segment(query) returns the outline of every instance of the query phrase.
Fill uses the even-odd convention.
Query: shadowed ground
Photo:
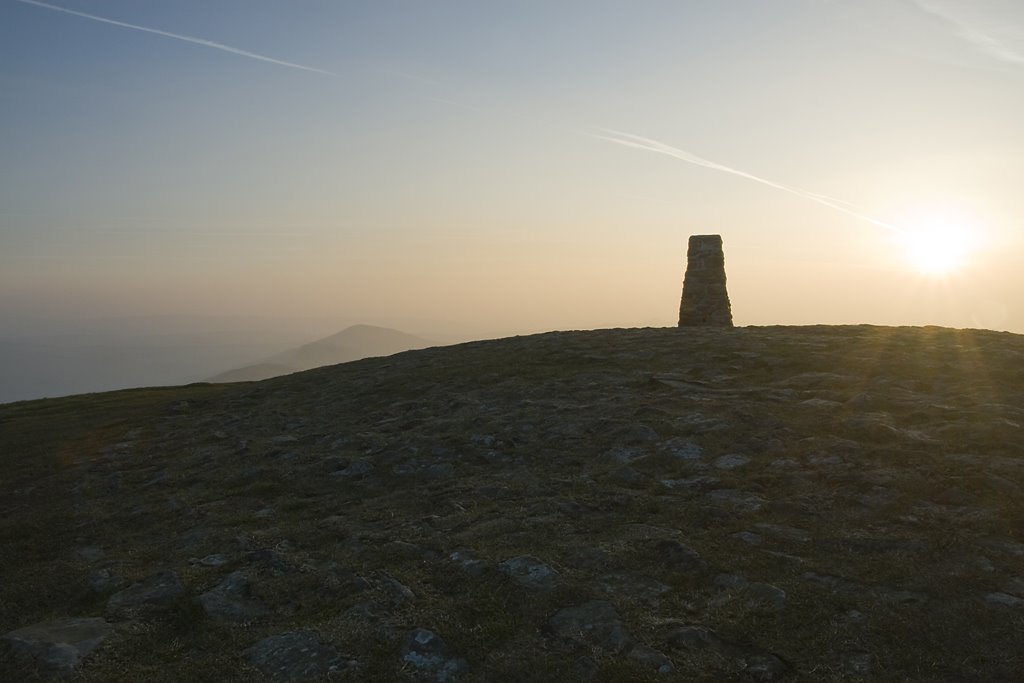
[[[0,406],[0,542],[0,633],[70,618],[105,618],[114,631],[77,664],[77,680],[466,680],[574,680],[1011,681],[1024,667],[1018,636],[1024,627],[1024,438],[1024,337],[940,328],[817,327],[647,329],[562,332],[402,353],[254,383],[129,391]],[[31,676],[36,667],[5,651],[0,666],[9,681]]]

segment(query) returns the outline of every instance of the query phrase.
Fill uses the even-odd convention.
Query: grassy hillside
[[[304,670],[305,680],[616,681],[1015,681],[1024,669],[1024,437],[1024,337],[944,328],[819,327],[559,332],[408,352],[246,384],[138,390],[0,405],[0,633],[68,617],[105,617],[114,630],[68,677],[81,681],[280,680]],[[0,680],[30,679],[39,668],[3,649]],[[158,574],[176,590],[146,592]]]

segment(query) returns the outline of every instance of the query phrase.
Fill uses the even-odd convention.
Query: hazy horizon
[[[855,323],[976,327],[1023,333],[1024,196],[1017,187],[1024,174],[1024,5],[1003,0],[824,0],[597,3],[587,1],[291,3],[262,0],[164,3],[4,0],[0,4],[0,340],[109,320],[174,316],[210,320],[209,337],[231,319],[259,318],[288,338],[314,339],[359,321],[427,334],[477,336],[602,327],[674,325],[690,234],[721,233],[736,325]]]

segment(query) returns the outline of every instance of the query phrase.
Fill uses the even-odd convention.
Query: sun
[[[963,216],[951,211],[934,211],[919,214],[903,222],[897,238],[908,262],[918,272],[926,275],[939,276],[950,274],[966,265],[972,252],[976,248],[977,232]]]

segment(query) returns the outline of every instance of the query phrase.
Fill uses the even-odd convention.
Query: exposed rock
[[[750,462],[750,458],[739,454],[728,454],[716,458],[713,462],[714,467],[723,470],[732,470],[744,466]]]
[[[541,590],[548,590],[553,588],[557,585],[558,575],[556,571],[533,556],[517,556],[498,563],[498,569],[516,580],[520,584],[529,588]]]
[[[722,504],[741,512],[756,512],[762,509],[767,501],[759,495],[744,491],[733,489],[719,489],[707,493],[707,498],[714,502]]]
[[[737,539],[749,545],[755,546],[762,544],[762,537],[755,533],[747,531],[742,531],[732,534],[732,537]]]
[[[703,450],[698,444],[691,440],[685,438],[677,437],[668,440],[662,444],[663,450],[675,457],[683,460],[694,461],[699,461],[703,456]]]
[[[672,673],[675,669],[671,660],[666,655],[643,644],[638,644],[629,651],[629,658],[636,660],[647,668],[652,669],[661,674],[665,674]]]
[[[619,614],[611,603],[604,601],[593,601],[578,606],[561,609],[549,619],[548,626],[554,635],[576,642],[589,644],[613,653],[622,653],[628,650],[633,644],[631,637],[622,624]]]
[[[273,679],[283,681],[298,681],[308,678],[328,675],[332,673],[355,668],[359,666],[357,662],[340,654],[334,647],[320,640],[316,633],[309,631],[292,631],[269,637],[255,644],[243,652],[243,656],[254,666]]]
[[[470,550],[460,549],[452,552],[449,556],[449,560],[454,563],[461,569],[469,575],[477,577],[482,576],[487,570],[489,563],[479,557]]]
[[[388,603],[394,606],[400,605],[415,600],[416,597],[413,591],[389,574],[385,572],[381,572],[380,586],[385,596]]]
[[[745,680],[769,683],[781,680],[789,674],[789,667],[777,656],[767,653],[750,655],[744,662],[745,666],[743,673]]]
[[[8,645],[16,657],[29,661],[40,670],[50,672],[68,672],[78,666],[82,659],[95,650],[113,631],[113,627],[102,618],[75,618],[36,624],[12,631],[2,636],[0,640]]]
[[[226,577],[220,584],[200,596],[199,600],[202,607],[207,614],[213,618],[228,621],[241,622],[269,615],[270,611],[251,598],[251,586],[248,578],[242,571],[236,571]]]
[[[678,541],[671,539],[666,539],[655,542],[654,549],[661,563],[669,569],[676,572],[685,573],[701,572],[706,568],[706,564],[699,554],[690,547]]]
[[[148,577],[111,596],[107,603],[106,610],[109,616],[120,618],[142,614],[163,611],[171,607],[184,596],[184,588],[176,572],[165,570]]]
[[[992,605],[1019,608],[1024,608],[1024,599],[1000,592],[996,592],[985,595],[985,600],[988,604]]]
[[[104,568],[90,572],[87,578],[87,584],[92,592],[102,595],[107,595],[117,591],[123,588],[127,585],[127,581],[122,576],[116,575],[109,569]]]
[[[742,649],[720,637],[716,631],[701,625],[687,625],[675,629],[667,636],[666,641],[670,647],[679,650],[695,652],[710,651],[729,656],[734,656],[742,652]]]
[[[193,558],[189,560],[189,563],[206,567],[221,567],[229,562],[228,558],[224,555],[219,553],[208,555],[202,558]]]
[[[403,666],[412,666],[420,679],[442,683],[452,680],[469,668],[465,660],[451,655],[445,642],[437,635],[429,630],[417,628],[407,634],[400,649],[399,658]]]
[[[97,546],[88,546],[80,549],[77,554],[80,558],[86,562],[91,563],[97,562],[106,556],[106,552],[101,548]]]

